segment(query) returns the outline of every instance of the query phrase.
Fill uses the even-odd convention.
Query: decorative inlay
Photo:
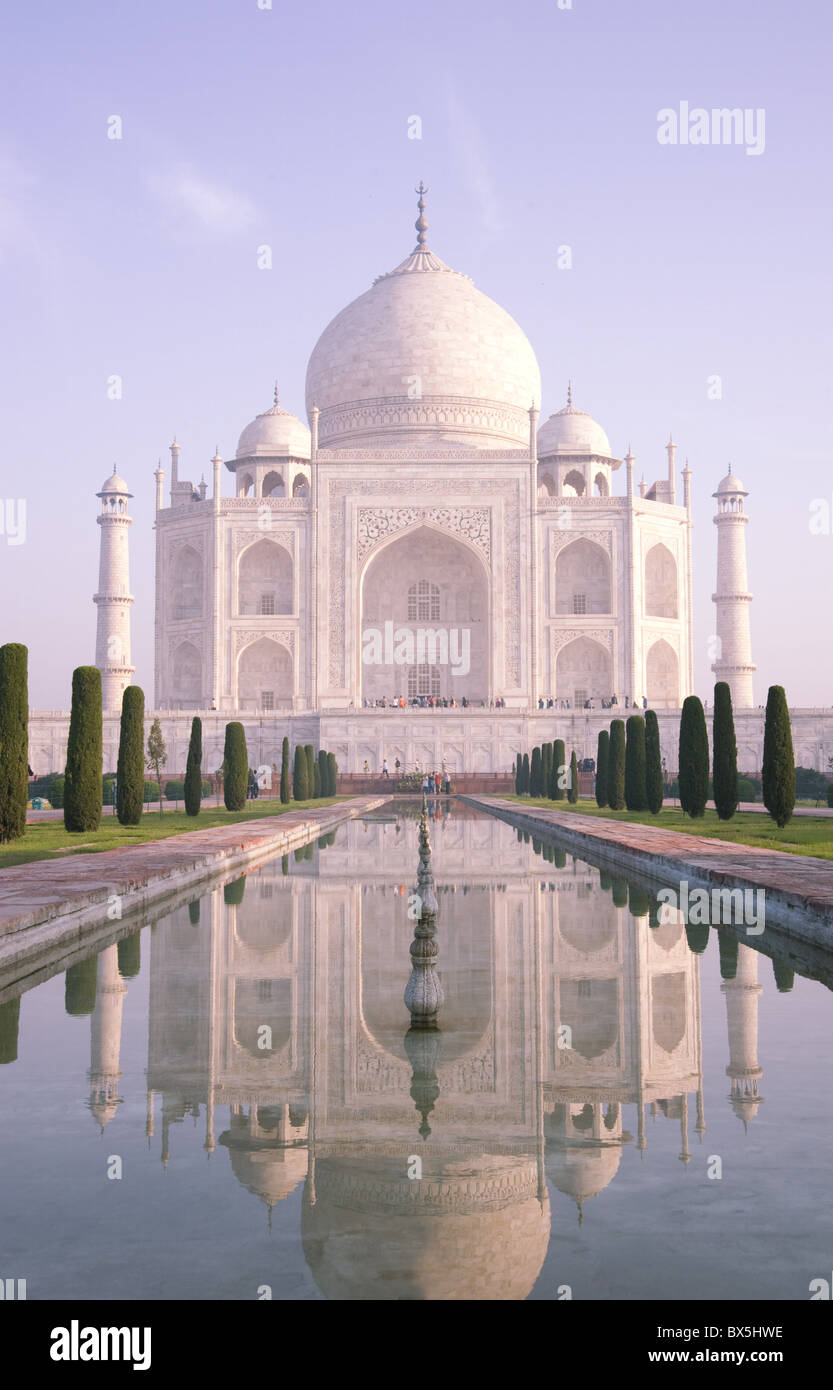
[[[294,557],[294,538],[298,532],[288,529],[276,530],[269,528],[258,528],[250,530],[236,529],[233,533],[233,544],[235,558],[242,549],[259,540],[266,539],[273,541],[289,550],[290,554]]]
[[[553,653],[557,652],[563,646],[579,638],[587,638],[597,642],[612,653],[614,645],[614,629],[608,628],[578,627],[574,628],[561,628],[551,631],[551,644]]]
[[[367,508],[361,507],[357,514],[357,553],[360,561],[384,537],[422,522],[428,521],[446,530],[458,532],[480,550],[489,563],[491,556],[490,511],[486,508],[419,508],[415,507]]]
[[[295,630],[281,629],[265,629],[237,629],[234,634],[234,653],[236,657],[243,648],[255,641],[265,638],[274,641],[287,648],[290,653],[294,653],[295,647]]]
[[[328,438],[341,438],[362,432],[402,428],[443,428],[505,435],[508,439],[529,440],[529,415],[527,409],[500,402],[464,397],[447,398],[426,396],[416,399],[404,395],[399,397],[382,397],[345,403],[321,410],[319,420],[319,438],[324,447]]]
[[[551,554],[555,555],[568,544],[581,539],[596,543],[610,555],[612,554],[612,530],[578,530],[569,528],[551,530],[550,537]]]

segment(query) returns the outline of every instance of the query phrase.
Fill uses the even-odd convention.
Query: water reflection
[[[701,1039],[700,955],[708,942],[680,918],[660,924],[648,893],[542,844],[526,849],[504,823],[442,809],[433,822],[433,883],[412,820],[380,815],[323,838],[312,854],[275,862],[168,913],[143,939],[149,982],[146,1134],[163,1165],[176,1161],[175,1129],[187,1116],[202,1120],[206,1153],[226,1152],[235,1180],[272,1211],[300,1188],[303,1256],[322,1294],[331,1299],[524,1299],[534,1287],[547,1251],[551,1221],[548,1185],[574,1202],[577,1222],[616,1178],[626,1144],[648,1149],[648,1116],[678,1127],[681,1162],[706,1130]],[[120,1056],[125,996],[140,968],[139,936],[134,934],[66,971],[65,1011],[90,1020],[90,1110],[103,1131],[120,1106]],[[758,953],[722,931],[719,942],[726,1015],[727,1090],[733,1111],[747,1127],[762,1105],[758,1039]],[[0,1055],[8,1063],[17,1056],[17,1015],[7,1003],[0,1008]],[[409,984],[410,972],[431,975],[438,942],[440,994]],[[408,913],[419,863],[423,910],[416,927]],[[789,968],[775,966],[779,990],[793,985]],[[625,1128],[625,1106],[634,1106],[635,1133]]]

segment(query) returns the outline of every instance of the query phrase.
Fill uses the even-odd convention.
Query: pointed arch
[[[585,477],[582,472],[576,469],[572,469],[564,476],[562,490],[564,495],[584,496],[586,487]]]
[[[573,708],[582,707],[586,699],[600,699],[609,697],[613,689],[612,658],[609,650],[600,643],[588,637],[577,638],[563,646],[558,655],[556,667],[556,692],[559,699],[569,700]]]
[[[291,707],[294,693],[294,673],[292,657],[285,646],[271,638],[264,636],[243,648],[238,659],[237,684],[237,709],[258,711]]]
[[[667,546],[662,543],[656,543],[647,553],[645,563],[645,616],[674,618],[678,618],[678,577],[676,560]]]
[[[580,538],[563,547],[558,553],[555,568],[556,600],[556,613],[564,614],[583,613],[608,613],[612,611],[611,573],[610,557],[602,546],[585,538]]]
[[[677,654],[665,639],[660,639],[651,646],[648,652],[646,662],[646,694],[649,704],[654,708],[676,708],[680,705],[679,692],[679,664]]]
[[[275,470],[270,470],[263,479],[261,494],[264,497],[284,497],[286,494],[284,480],[281,474]]]
[[[173,703],[181,708],[192,709],[202,707],[202,670],[201,655],[195,644],[189,641],[183,641],[174,651],[172,667],[172,689]]]
[[[203,614],[203,561],[198,552],[190,545],[185,545],[176,553],[173,564],[170,590],[172,606],[172,616],[174,620],[200,619]]]
[[[288,614],[293,611],[293,561],[287,547],[265,537],[245,549],[240,556],[238,572],[238,616]]]

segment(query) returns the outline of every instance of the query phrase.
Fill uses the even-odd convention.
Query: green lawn
[[[665,807],[656,817],[647,812],[612,811],[607,808],[599,808],[587,798],[571,806],[566,800],[554,802],[543,799],[509,795],[502,799],[528,806],[543,807],[577,814],[657,826],[663,829],[722,839],[729,842],[780,850],[794,854],[833,859],[833,818],[794,817],[782,830],[765,814],[739,811],[730,821],[721,821],[714,810],[707,810],[703,818],[693,819],[683,814],[681,809]]]
[[[62,820],[48,821],[28,825],[23,837],[8,844],[0,844],[0,869],[43,859],[60,859],[72,854],[86,854],[159,840],[181,833],[240,823],[291,811],[325,807],[349,798],[339,796],[315,801],[282,803],[277,799],[259,799],[247,802],[244,811],[232,812],[206,804],[197,817],[188,817],[184,811],[165,811],[161,818],[158,809],[144,812],[140,825],[133,827],[121,826],[115,816],[103,815],[98,832],[70,833],[65,830]]]

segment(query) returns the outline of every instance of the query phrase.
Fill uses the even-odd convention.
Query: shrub
[[[595,793],[597,805],[601,808],[607,806],[607,778],[608,774],[609,734],[608,730],[600,730],[598,735],[596,764],[597,768],[595,782]]]
[[[737,809],[739,798],[738,792],[737,749],[730,688],[727,682],[716,682],[714,691],[713,738],[713,774],[712,778],[714,802],[718,817],[722,820],[730,820]]]
[[[285,735],[282,741],[282,752],[280,786],[280,800],[282,804],[287,804],[291,799],[290,773],[289,766],[289,739]]]
[[[242,810],[245,806],[248,784],[248,756],[243,725],[235,720],[226,724],[224,752],[224,802],[227,809],[234,812]]]
[[[648,808],[653,815],[659,814],[662,808],[664,791],[661,752],[658,721],[655,711],[649,709],[645,715],[646,786],[646,798]]]
[[[52,774],[48,780],[48,786],[47,795],[51,804],[54,809],[63,809],[64,799],[65,778],[63,774]]]
[[[626,728],[625,787],[625,801],[627,809],[631,811],[642,811],[647,809],[646,770],[646,737],[645,722],[641,715],[633,715],[628,718]]]
[[[186,812],[189,816],[196,817],[200,811],[202,791],[201,766],[202,758],[202,726],[200,717],[193,717],[192,722],[183,792]]]
[[[167,761],[167,754],[166,745],[162,733],[159,718],[154,718],[148,737],[146,767],[155,772],[159,791],[159,801],[160,817],[163,813],[161,779],[161,772]]]
[[[769,689],[766,710],[762,771],[764,805],[780,829],[791,819],[795,804],[795,767],[789,714],[784,688],[772,685]]]
[[[149,781],[145,781],[143,785],[143,803],[154,802],[159,799],[159,787],[157,783]]]
[[[688,696],[684,701],[682,709],[679,739],[679,789],[681,809],[693,818],[704,816],[708,792],[709,772],[709,751],[705,717],[701,701],[695,696]]]
[[[293,784],[293,799],[297,801],[305,801],[309,799],[308,771],[308,765],[303,745],[296,745],[294,761]]]
[[[164,789],[165,800],[178,802],[179,800],[184,798],[185,790],[185,780],[177,779],[166,781]]]
[[[144,786],[144,693],[138,686],[128,686],[123,693],[120,726],[120,735],[117,768],[116,813],[121,825],[138,825],[141,821]]]
[[[75,668],[72,679],[72,703],[68,743],[65,788],[64,823],[67,830],[74,833],[95,831],[99,828],[101,816],[102,760],[102,692],[100,671],[94,666]]]
[[[828,784],[827,793],[827,804],[829,808],[833,808],[833,782]]]
[[[738,777],[737,784],[737,794],[738,802],[752,802],[756,800],[757,796],[755,785],[751,779],[744,777]]]
[[[27,674],[28,652],[24,644],[8,643],[0,648],[0,844],[22,837],[25,831],[28,796],[28,685]]]
[[[579,779],[577,761],[575,750],[571,753],[569,776],[569,787],[567,793],[567,799],[570,804],[576,804],[579,798]]]
[[[607,802],[610,809],[619,810],[625,809],[625,727],[623,719],[616,719],[611,722],[608,756]]]
[[[797,798],[816,800],[820,801],[826,798],[828,785],[828,780],[826,775],[813,769],[800,766],[795,768],[796,792]]]

